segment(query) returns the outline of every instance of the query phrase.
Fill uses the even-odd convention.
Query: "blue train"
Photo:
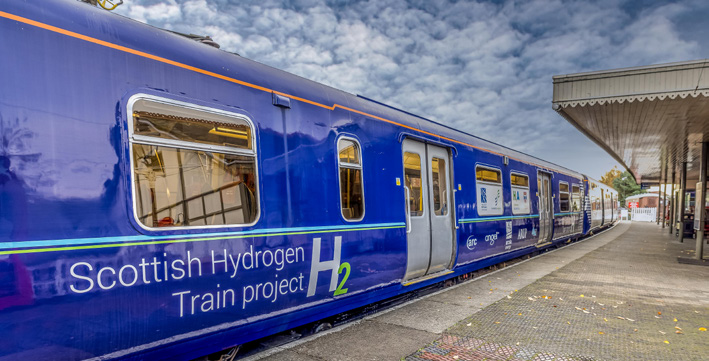
[[[383,300],[586,235],[617,221],[617,192],[583,175],[388,106],[280,71],[179,35],[136,22],[76,1],[37,2],[13,0],[0,3],[0,230],[0,360],[37,359],[67,360],[148,359],[187,360]]]

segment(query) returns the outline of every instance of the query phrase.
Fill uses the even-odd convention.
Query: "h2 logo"
[[[341,263],[341,252],[342,236],[336,236],[335,239],[333,259],[328,261],[321,261],[320,255],[321,251],[321,238],[313,238],[313,248],[311,266],[307,296],[308,297],[315,295],[318,276],[321,271],[331,271],[331,276],[329,292],[334,292],[334,296],[341,295],[347,293],[348,289],[343,287],[350,275],[351,267],[348,262]],[[346,272],[338,287],[337,283],[339,276],[344,270]]]

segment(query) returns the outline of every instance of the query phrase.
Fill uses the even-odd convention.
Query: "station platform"
[[[709,267],[677,263],[677,256],[692,256],[695,244],[693,240],[682,243],[653,223],[621,222],[611,229],[587,239],[535,257],[352,323],[249,357],[244,360],[290,361],[355,360],[603,360],[709,360],[709,279]]]

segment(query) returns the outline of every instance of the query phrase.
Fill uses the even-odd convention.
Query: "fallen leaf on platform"
[[[656,315],[654,317],[658,319],[662,318]]]
[[[664,335],[667,333],[663,331],[657,331],[660,333]]]
[[[581,298],[585,297],[582,293],[580,296],[581,297],[583,297]]]
[[[454,358],[452,359],[456,359],[456,360],[460,357],[456,355],[452,357]]]
[[[635,320],[633,319],[628,318],[626,319],[632,322],[635,322]]]
[[[496,324],[500,324],[500,322],[496,322],[498,321],[494,322]]]
[[[602,335],[605,333],[601,331],[597,332],[601,335]]]
[[[659,311],[656,313],[659,315],[663,314]]]
[[[563,298],[559,298],[559,300],[563,301]]]
[[[528,297],[528,300],[533,301],[534,301],[536,300],[531,297]]]
[[[472,324],[473,323],[468,323],[467,326],[471,326]]]
[[[605,322],[609,322],[608,321],[605,317],[604,320]]]
[[[700,331],[706,332],[707,330],[708,329],[704,327],[700,327],[699,330]]]
[[[581,308],[577,307],[575,307],[575,309],[579,310],[583,310]]]
[[[683,334],[683,332],[679,330],[676,330],[675,333],[678,334]]]
[[[675,326],[675,330],[676,329],[681,331],[683,329],[679,328],[681,327]]]
[[[674,322],[678,322],[678,319],[676,318],[673,319]]]
[[[637,327],[635,330],[634,328],[634,332],[637,332],[638,331]]]
[[[625,318],[620,316],[617,316],[618,319],[625,320]]]
[[[567,324],[571,325],[572,324],[568,321],[567,320]]]
[[[605,305],[601,303],[597,303],[601,306],[605,306]]]
[[[512,297],[508,295],[506,297],[509,299],[513,298]]]
[[[583,311],[584,313],[588,314],[591,312],[584,310]]]
[[[666,340],[665,339],[664,343],[669,344],[670,342]]]
[[[518,313],[518,316],[522,316],[522,313]]]
[[[558,307],[556,306],[558,305],[553,305],[554,308]]]

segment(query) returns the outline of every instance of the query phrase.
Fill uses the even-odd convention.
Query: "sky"
[[[586,174],[597,179],[618,164],[611,157],[552,110],[552,76],[565,74],[708,58],[709,38],[705,35],[709,19],[709,2],[702,0],[672,1],[623,1],[619,0],[583,1],[533,0],[525,1],[381,0],[361,1],[339,0],[250,1],[224,0],[126,0],[114,12],[151,25],[176,31],[210,36],[225,50],[336,88],[383,102],[477,136]]]

